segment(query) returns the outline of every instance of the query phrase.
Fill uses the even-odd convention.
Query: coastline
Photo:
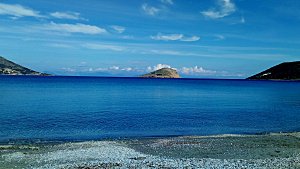
[[[192,136],[169,137],[163,138],[144,138],[113,140],[87,141],[82,142],[48,143],[8,144],[0,145],[0,161],[3,161],[0,168],[99,168],[178,168],[190,167],[205,168],[300,168],[300,132],[293,132],[291,133],[276,133],[253,135],[234,135]]]

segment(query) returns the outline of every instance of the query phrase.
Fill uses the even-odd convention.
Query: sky
[[[58,1],[48,0],[0,0],[0,55],[19,64],[38,71],[59,75],[112,76],[137,76],[160,68],[167,67],[176,69],[182,77],[205,78],[245,78],[282,62],[300,60],[300,0],[294,0],[144,0],[62,0]]]

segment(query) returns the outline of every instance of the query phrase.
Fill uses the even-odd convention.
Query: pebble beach
[[[12,142],[0,145],[0,168],[6,169],[13,168],[24,168],[47,169],[53,168],[70,169],[85,169],[108,168],[215,168],[229,168],[300,168],[300,133],[275,133],[274,134],[254,135],[235,135],[201,136],[178,137],[166,138],[146,138],[132,139],[91,141],[81,142],[49,143],[22,143]]]

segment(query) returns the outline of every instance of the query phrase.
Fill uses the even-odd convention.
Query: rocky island
[[[175,69],[167,68],[164,68],[157,70],[147,74],[145,74],[139,77],[144,78],[180,78],[180,77],[176,70]]]
[[[27,68],[17,64],[4,58],[5,57],[0,56],[0,75],[34,75],[43,76],[47,76],[50,74],[42,73],[38,72]]]
[[[254,80],[300,80],[300,61],[296,61],[294,62],[286,62],[282,63],[255,75],[247,78],[247,79]]]

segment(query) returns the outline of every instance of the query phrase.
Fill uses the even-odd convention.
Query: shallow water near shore
[[[43,77],[21,76],[0,76],[0,128],[0,142],[6,143],[16,140],[54,140],[59,141],[94,140],[108,138],[136,138],[160,136],[164,137],[175,136],[230,134],[250,134],[276,132],[292,132],[300,130],[300,82],[249,81],[245,80],[221,80],[199,79],[150,79],[128,78],[82,77]]]

